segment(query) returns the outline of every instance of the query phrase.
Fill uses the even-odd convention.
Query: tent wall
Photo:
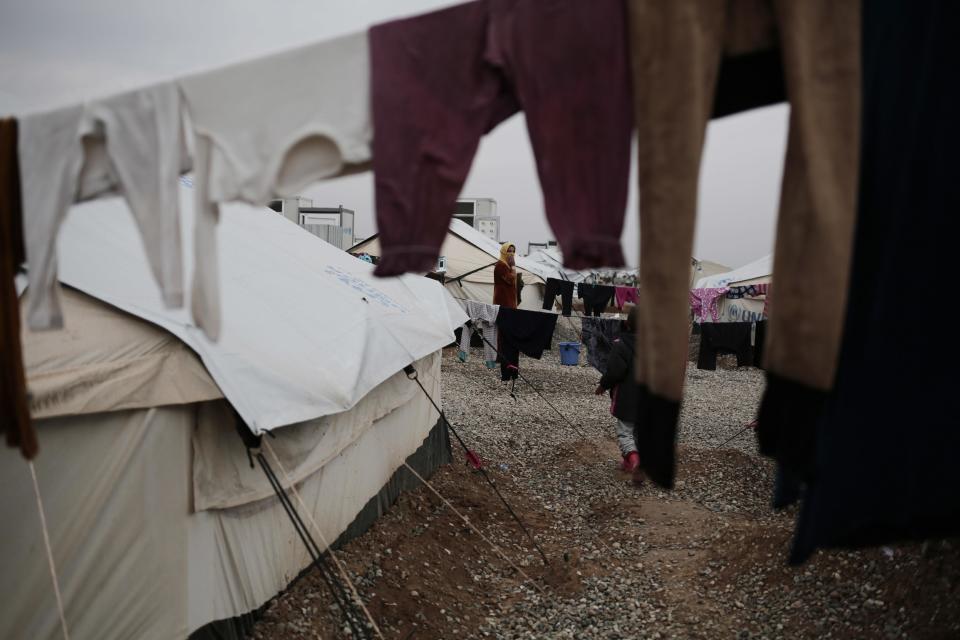
[[[696,287],[696,283],[705,278],[731,271],[730,267],[710,261],[703,261],[693,260],[691,267],[690,289]]]
[[[484,249],[469,242],[454,233],[448,232],[439,253],[446,258],[446,278],[453,278],[496,262],[498,258],[493,256]],[[492,303],[493,295],[493,265],[466,276],[460,281],[446,284],[448,292],[461,303],[464,298],[484,302]],[[518,264],[517,271],[522,274],[525,286],[522,291],[520,308],[534,310],[542,308],[544,289],[544,280],[539,274],[525,269]],[[376,256],[380,255],[380,244],[377,237],[373,237],[351,248],[352,253],[366,253]]]
[[[771,281],[772,277],[773,253],[736,269],[699,278],[693,286],[698,288],[711,287],[718,287],[753,284]]]
[[[771,254],[735,269],[708,275],[697,280],[695,287],[717,287],[740,286],[765,283],[769,284],[772,280],[772,263],[773,259]],[[764,301],[755,299],[730,299],[723,297],[718,302],[719,322],[755,322],[763,319]]]
[[[764,319],[763,312],[765,303],[764,300],[750,299],[733,299],[723,298],[718,301],[719,322],[756,322]]]
[[[367,531],[379,517],[386,513],[404,491],[416,489],[422,483],[405,467],[400,467],[375,496],[371,498],[333,545],[337,549]],[[430,433],[418,450],[406,458],[406,463],[423,477],[429,479],[441,465],[449,463],[452,458],[449,434],[443,421],[438,418]],[[190,640],[244,640],[249,637],[254,624],[261,614],[263,607],[254,612],[210,623],[190,634]]]
[[[178,404],[188,404],[223,398],[222,394],[194,352],[169,332],[73,289],[65,286],[61,292],[61,306],[68,323],[62,331],[31,331],[26,320],[29,291],[20,298],[23,355],[30,393],[30,412],[34,419],[70,415],[95,413]]]
[[[462,305],[464,299],[475,300],[492,304],[494,287],[492,283],[482,283],[474,282],[464,279],[461,287],[458,282],[449,283],[445,285],[450,294]],[[542,310],[542,306],[544,294],[544,285],[538,282],[533,284],[526,283],[521,293],[522,301],[518,308],[533,310]]]
[[[301,482],[334,460],[349,446],[357,441],[374,423],[423,393],[401,370],[388,378],[360,400],[351,410],[275,430],[276,437],[269,443],[293,482]],[[201,408],[202,416],[192,436],[194,510],[223,509],[250,503],[274,495],[271,486],[260,470],[250,468],[244,447],[234,429],[222,427],[231,424],[233,419],[225,403],[208,403]],[[415,363],[415,369],[430,371],[440,356],[437,352]]]
[[[188,633],[186,584],[190,483],[190,437],[198,404],[154,409],[143,409],[46,419],[36,422],[41,451],[35,463],[71,638],[177,638]],[[0,517],[4,522],[4,553],[0,555],[0,638],[60,639],[56,602],[47,563],[36,502],[28,468],[15,452],[6,448],[0,452]],[[219,564],[220,559],[211,557],[211,564]]]
[[[192,433],[207,416],[219,414],[200,403],[46,419],[36,422],[42,452],[35,462],[68,622],[73,639],[181,638],[212,621],[236,617],[260,607],[309,565],[308,556],[276,498],[271,497],[234,508],[194,511],[192,485]],[[436,414],[423,394],[418,394],[375,422],[335,457],[299,485],[299,490],[328,542],[336,540],[391,479],[405,458],[421,447],[436,421]],[[15,451],[0,450],[0,515],[4,522],[5,552],[0,558],[0,638],[59,638],[57,613],[29,471]],[[439,357],[420,362],[421,380],[435,398],[439,397]]]

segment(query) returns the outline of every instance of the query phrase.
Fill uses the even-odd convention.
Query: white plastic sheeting
[[[709,288],[729,286],[733,284],[743,284],[741,285],[770,282],[773,269],[773,253],[737,268],[698,279],[695,284],[695,288]]]
[[[453,331],[467,319],[438,283],[418,276],[379,279],[372,276],[372,266],[336,249],[268,209],[236,204],[224,206],[218,231],[223,326],[219,342],[211,342],[191,321],[188,299],[183,310],[167,310],[151,277],[139,234],[122,200],[112,197],[77,206],[71,212],[59,235],[60,281],[166,329],[195,351],[225,396],[255,433],[348,410],[373,388],[410,363],[437,350],[453,341]],[[185,273],[192,273],[193,208],[190,188],[182,185],[180,195],[183,218]]]

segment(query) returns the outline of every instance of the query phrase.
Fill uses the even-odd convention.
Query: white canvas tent
[[[730,271],[730,267],[722,264],[710,261],[693,259],[691,267],[690,287],[694,288],[697,282],[704,278]]]
[[[695,288],[711,288],[735,286],[741,286],[764,283],[769,284],[772,280],[773,254],[761,258],[735,269],[701,278],[695,284]],[[719,322],[754,322],[763,318],[764,300],[746,298],[738,299],[729,299],[724,297],[718,301]]]
[[[631,283],[636,281],[637,269],[623,268],[618,269],[612,268],[590,269],[578,271],[563,267],[562,251],[557,247],[552,246],[544,249],[539,249],[528,255],[525,259],[541,265],[545,268],[553,270],[560,275],[555,277],[577,283],[582,282]]]
[[[40,451],[35,463],[68,623],[73,638],[182,638],[212,622],[251,612],[275,595],[309,564],[309,557],[259,469],[250,469],[230,405],[254,428],[282,427],[270,441],[327,541],[333,542],[360,519],[383,508],[383,490],[407,458],[436,460],[445,435],[428,400],[400,369],[413,362],[427,391],[439,402],[439,351],[465,317],[437,283],[420,278],[376,280],[369,268],[269,211],[227,207],[220,231],[224,333],[220,344],[207,343],[182,311],[163,310],[128,213],[117,201],[101,201],[75,209],[59,240],[61,280],[83,291],[64,290],[65,330],[24,334],[24,358]],[[29,471],[15,450],[0,451],[0,515],[4,522],[4,551],[0,558],[0,638],[59,638],[57,613]],[[184,228],[191,229],[188,205]]]
[[[372,267],[327,244],[271,210],[234,203],[223,207],[218,231],[220,291],[223,325],[219,342],[211,342],[192,322],[189,298],[183,309],[165,309],[144,257],[140,237],[122,200],[113,197],[74,207],[62,229],[58,244],[61,281],[161,327],[174,334],[199,355],[211,375],[253,431],[258,432],[348,409],[372,388],[409,363],[449,343],[453,331],[466,317],[439,285],[421,277],[373,278]],[[192,273],[193,189],[183,186],[181,196],[185,273]]]
[[[579,282],[583,281],[590,275],[591,271],[576,271],[568,269],[563,266],[562,255],[558,247],[549,247],[544,249],[539,249],[533,252],[524,258],[527,261],[536,263],[540,265],[544,268],[552,270],[561,275],[553,277],[574,282]]]
[[[493,276],[494,266],[499,257],[499,244],[460,220],[453,219],[440,252],[446,263],[446,279],[458,279],[445,285],[451,295],[458,300],[467,299],[490,303],[493,298]],[[544,288],[547,277],[563,279],[557,270],[522,257],[516,257],[516,270],[522,274],[525,286],[522,292],[522,302],[519,308],[536,310],[542,307]],[[380,256],[379,236],[375,235],[349,249],[350,254],[366,253],[373,256]]]

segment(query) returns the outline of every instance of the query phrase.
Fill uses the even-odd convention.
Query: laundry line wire
[[[412,474],[459,517],[467,526],[492,548],[505,561],[526,580],[543,595],[547,595],[547,591],[518,566],[502,551],[500,547],[486,536],[472,523],[468,517],[464,515],[429,482],[404,460],[404,465],[408,471]]]
[[[548,400],[546,400],[532,384],[532,383],[520,374],[518,369],[518,375],[521,375],[526,383],[532,387],[544,400],[546,402],[561,416],[561,418],[565,419],[570,426],[581,435],[582,438],[586,440],[587,438],[585,434],[574,426],[574,425],[561,414],[559,412]],[[407,351],[408,355],[411,357],[411,361],[415,361],[417,359],[406,348],[403,342],[396,337],[390,327],[388,323],[383,323],[383,328],[386,333],[402,348]],[[400,281],[405,288],[412,294],[413,293],[408,284],[401,279]],[[598,536],[597,539],[605,548],[609,550],[609,548]],[[497,350],[495,346],[491,345],[495,353],[500,357],[499,351]],[[470,321],[468,321],[467,326],[468,330],[474,324]],[[574,455],[580,459],[583,460],[581,456],[574,451]],[[482,339],[490,345],[489,341],[481,335]],[[584,519],[587,523],[587,526],[590,526],[588,521],[584,515]],[[444,421],[448,426],[449,424],[444,417]]]
[[[585,464],[591,464],[591,462],[586,460],[575,451],[571,451],[575,457]],[[606,549],[609,550],[611,549],[605,544],[601,538],[597,537],[597,542]],[[509,456],[519,465],[523,465],[525,462],[514,456]],[[596,533],[597,533],[590,524],[586,516],[582,516],[586,522],[587,526]],[[421,372],[421,374],[435,381],[435,379],[425,373]]]
[[[516,372],[519,378],[532,388],[537,395],[572,428],[585,440],[589,439],[587,435],[571,421],[552,403],[540,392],[540,390],[521,373],[518,366]],[[481,332],[480,338],[497,353],[498,358],[503,358],[497,349]]]
[[[536,392],[539,397],[545,402],[573,428],[584,441],[589,441],[590,439],[583,431],[579,429],[556,408],[521,372],[516,368],[517,375]],[[587,460],[573,449],[571,449],[571,454],[587,466],[592,462]],[[598,535],[597,540],[602,546],[609,550],[609,548]],[[482,339],[489,344],[488,340],[480,334]],[[489,345],[496,351],[496,347]],[[583,516],[585,521],[587,520],[586,516]],[[501,355],[497,352],[498,358]]]
[[[462,448],[471,464],[483,477],[496,494],[507,510],[539,553],[545,565],[550,565],[546,555],[534,538],[522,520],[499,490],[496,484],[490,476],[475,453],[468,447],[459,434],[449,421],[444,413],[427,391],[418,378],[416,370],[411,365],[404,369],[409,379],[413,380],[419,387],[438,413],[445,426],[451,431]]]

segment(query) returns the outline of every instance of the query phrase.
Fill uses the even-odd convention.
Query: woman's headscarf
[[[514,251],[516,252],[516,248],[513,243],[507,242],[508,243],[503,243],[500,249],[500,255],[499,260],[509,265],[508,256],[508,251],[510,247],[514,247]]]

